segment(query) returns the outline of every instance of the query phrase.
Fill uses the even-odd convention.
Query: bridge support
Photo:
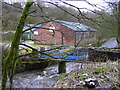
[[[61,61],[62,62],[59,62],[58,67],[58,71],[59,75],[61,73],[66,73],[66,62],[65,61]]]

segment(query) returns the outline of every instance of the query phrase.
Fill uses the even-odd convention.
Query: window
[[[38,31],[34,31],[34,35],[38,35]]]
[[[51,27],[48,29],[53,29],[53,30],[49,30],[50,32],[54,32],[53,31],[55,28],[56,27]]]

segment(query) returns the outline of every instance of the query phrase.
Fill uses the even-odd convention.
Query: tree
[[[24,26],[25,21],[30,7],[33,3],[34,2],[27,2],[25,8],[24,9],[21,17],[18,25],[17,25],[15,34],[13,39],[12,42],[10,50],[7,56],[4,60],[3,62],[2,75],[2,89],[5,89],[7,77],[5,76],[7,76],[8,68],[10,68],[10,74],[9,72],[10,76],[10,80],[12,81],[12,79],[13,75],[16,62],[16,58],[18,55],[18,51],[20,40],[20,38],[22,34],[22,30]]]
[[[12,5],[4,2],[2,2],[2,5],[3,7],[2,7],[2,25],[3,25],[3,31],[11,31],[11,30],[15,30],[15,28],[20,17],[20,14],[21,14],[21,6],[17,7],[17,5],[15,7],[14,4]],[[19,4],[19,3],[18,4]],[[16,7],[16,8],[15,8]]]
[[[12,83],[12,78],[14,74],[15,64],[16,66],[16,61],[18,57],[26,56],[30,54],[38,53],[38,52],[42,54],[47,55],[56,59],[58,59],[58,58],[51,56],[44,52],[38,51],[35,49],[31,47],[28,48],[34,49],[33,50],[34,52],[24,55],[18,56],[18,52],[19,48],[18,49],[20,42],[20,38],[23,32],[22,29],[23,31],[24,24],[27,24],[27,22],[30,24],[33,19],[31,21],[31,18],[35,18],[37,23],[39,24],[43,22],[46,22],[51,21],[55,19],[65,20],[74,21],[81,23],[85,22],[83,23],[90,25],[89,23],[96,23],[96,28],[99,25],[101,20],[104,24],[101,24],[102,27],[103,25],[104,27],[105,23],[106,23],[104,18],[107,17],[106,12],[105,13],[101,11],[101,12],[94,11],[90,10],[88,10],[92,12],[87,14],[87,15],[81,11],[81,8],[76,7],[65,2],[61,1],[62,2],[65,4],[75,8],[76,10],[69,8],[69,9],[65,7],[59,6],[59,5],[52,2],[47,2],[47,3],[52,5],[56,7],[52,8],[54,7],[49,8],[44,6],[39,5],[39,3],[27,2],[22,13],[22,15],[16,28],[16,32],[12,41],[11,47],[9,52],[7,56],[3,61],[2,76],[2,87],[5,88],[5,86],[7,78],[7,73],[9,73],[10,77],[11,85]],[[48,28],[38,27],[36,27],[37,24],[35,25],[24,31],[24,32],[32,29],[33,28],[40,28],[44,29],[49,30]],[[28,20],[26,23],[25,21],[27,20],[27,16],[28,16]],[[59,13],[56,15],[52,13],[54,13]],[[59,17],[59,15],[61,12],[62,14]],[[8,69],[10,69],[10,72],[8,72]],[[94,15],[95,17],[91,16]],[[57,12],[61,11],[60,12],[60,13]],[[100,31],[100,32],[104,33],[101,31]],[[89,4],[91,5],[90,2]],[[33,4],[33,9],[32,7]],[[103,29],[106,27],[102,28]],[[64,58],[63,56],[62,59]],[[108,19],[110,19],[109,17]],[[107,24],[105,25],[107,26]],[[27,46],[26,44],[25,46]],[[92,24],[91,25],[92,27]]]
[[[15,2],[17,3],[13,3],[13,6],[18,8],[22,8],[21,3]]]
[[[115,17],[111,14],[104,12],[99,12],[103,14],[101,15],[103,15],[105,19],[99,18],[99,19],[101,23],[99,27],[99,30],[97,32],[97,36],[100,40],[105,39],[112,38],[113,37],[117,37],[117,28],[118,30],[117,26],[118,28],[117,20],[113,18]]]

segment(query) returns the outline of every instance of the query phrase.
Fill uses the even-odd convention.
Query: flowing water
[[[45,88],[49,87],[49,86],[54,84],[57,80],[57,77],[60,75],[56,73],[58,73],[58,67],[57,65],[53,65],[51,66],[50,66],[44,69],[44,71],[38,70],[30,71],[26,71],[22,73],[15,74],[15,75],[13,79],[13,87],[16,88]],[[66,73],[68,73],[74,70],[79,69],[80,69],[81,63],[68,62],[67,64],[66,62]]]

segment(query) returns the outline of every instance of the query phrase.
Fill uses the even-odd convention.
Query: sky
[[[101,10],[98,8],[106,9],[104,8],[108,7],[106,3],[105,4],[104,0],[86,0],[92,4],[96,4],[97,6],[98,7],[94,7],[83,1],[77,0],[73,0],[75,1],[71,0],[73,1],[67,0],[64,2],[66,2],[77,7],[81,8],[87,8],[91,10]],[[3,1],[14,2],[19,2],[17,1],[21,2],[25,2],[28,0],[5,0]],[[37,0],[40,1],[51,1],[54,2],[52,1],[59,2],[59,0]],[[108,1],[120,1],[118,0],[105,0]],[[62,3],[61,3],[61,5],[67,5]],[[83,11],[87,11],[84,9],[83,9]],[[30,0],[33,1],[37,1],[35,0]],[[63,0],[63,1],[64,1],[64,0]]]
[[[80,8],[87,8],[91,10],[97,9],[99,8],[94,7],[83,1],[65,1],[68,3]],[[104,3],[103,0],[86,0],[92,4],[96,4],[97,6],[98,7],[103,8],[101,6],[107,7],[106,6],[108,5]]]
[[[77,6],[79,6],[79,2],[82,2],[79,0],[66,0],[66,2],[68,2]],[[5,0],[3,1],[10,2],[26,2],[28,0]],[[86,0],[89,1],[95,4],[100,3],[104,0]],[[60,1],[58,0],[37,0],[40,1]],[[38,1],[36,0],[30,0],[33,1]],[[61,0],[63,1],[65,0]]]

